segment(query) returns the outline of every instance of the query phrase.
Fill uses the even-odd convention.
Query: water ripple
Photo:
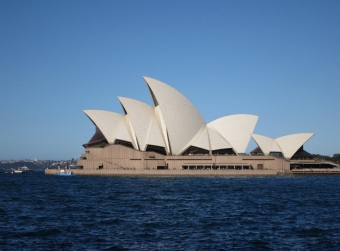
[[[318,250],[322,249],[337,250],[340,244],[340,193],[338,187],[340,177],[322,177],[284,178],[280,177],[244,178],[211,177],[207,178],[173,177],[85,177],[77,176],[69,179],[53,176],[45,176],[42,172],[26,175],[14,175],[4,174],[0,175],[0,234],[0,250]]]

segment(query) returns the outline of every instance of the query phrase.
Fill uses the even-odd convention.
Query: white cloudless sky
[[[81,110],[88,109],[100,109],[123,113],[117,96],[128,97],[152,104],[151,98],[142,76],[155,78],[172,86],[188,98],[200,112],[206,123],[227,115],[242,113],[258,115],[259,119],[253,133],[275,138],[294,133],[312,132],[316,134],[305,145],[304,149],[310,153],[332,155],[340,151],[340,1],[270,1],[230,1],[86,1],[0,1],[0,159],[63,159],[78,158],[84,151],[83,146],[92,136],[96,128]],[[247,152],[256,147],[255,141],[251,140]]]

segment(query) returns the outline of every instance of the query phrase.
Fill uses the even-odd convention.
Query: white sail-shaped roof
[[[170,147],[169,142],[168,135],[166,127],[166,124],[163,116],[159,106],[156,106],[155,109],[155,113],[157,121],[160,127],[162,137],[164,142],[165,142],[166,151],[169,155],[170,153]]]
[[[131,142],[135,149],[138,149],[135,142],[131,137],[130,131],[126,122],[126,120],[125,116],[122,115],[123,117],[120,124],[119,125],[117,133],[116,138],[117,139],[129,142]]]
[[[197,136],[196,136],[191,144],[193,146],[195,146],[209,151],[210,149],[209,138],[207,128],[206,126],[204,129],[199,132],[198,132]]]
[[[209,127],[209,125],[207,126],[210,140],[211,150],[215,150],[222,149],[232,148],[232,147],[229,142],[228,142],[224,139],[222,135],[221,135],[214,129]]]
[[[150,122],[150,118],[152,113],[153,108],[150,106],[144,103],[137,100],[131,99],[130,98],[118,97],[118,98],[125,110],[129,116],[132,125],[136,134],[140,148],[144,150],[146,144]]]
[[[252,134],[258,119],[258,116],[254,115],[242,114],[232,115],[223,117],[209,123],[208,126],[215,129],[217,131],[231,144],[233,149],[238,153],[243,153],[245,152],[250,139],[251,135]]]
[[[311,138],[314,134],[315,133],[300,133],[298,134],[293,134],[285,136],[275,139],[276,141],[279,145],[282,150],[284,157],[290,159],[303,144]]]
[[[187,148],[189,144],[200,130],[205,127],[205,123],[201,115],[190,101],[183,95],[171,86],[152,78],[144,77],[149,89],[154,102],[155,106],[159,106],[165,122],[166,132],[162,132],[167,134],[169,141],[172,154],[177,155]]]
[[[294,134],[280,137],[281,138],[273,139],[265,136],[254,134],[251,135],[254,139],[265,155],[269,155],[270,152],[281,152],[285,158],[290,159],[302,145],[314,135],[313,133],[302,133],[298,134]]]
[[[129,135],[131,139],[131,142],[135,149],[139,150],[139,149],[138,145],[135,131],[132,125],[132,123],[130,119],[130,117],[127,113],[125,116],[125,122],[128,132]]]
[[[98,128],[102,133],[108,142],[112,144],[115,143],[116,139],[123,140],[131,143],[136,148],[135,142],[132,138],[127,125],[125,116],[124,115],[108,111],[98,110],[84,110],[84,112]]]
[[[270,151],[271,152],[282,152],[282,150],[276,140],[274,140],[271,146]]]
[[[274,140],[274,139],[261,135],[255,134],[251,134],[251,135],[257,144],[261,149],[264,155],[269,155],[270,151],[271,153],[271,148],[273,144]],[[280,151],[281,153],[281,150]]]
[[[164,146],[164,144],[158,124],[156,120],[155,112],[153,107],[140,101],[128,98],[118,97],[131,122],[133,128],[137,138],[140,150],[145,150],[147,144],[153,144],[159,146]]]
[[[105,137],[108,142],[110,143],[114,143],[116,136],[118,132],[119,126],[124,118],[124,116],[120,114],[108,111],[100,110],[85,110],[83,111],[99,129]]]
[[[151,118],[151,122],[150,129],[148,134],[147,145],[153,145],[157,146],[166,147],[164,140],[162,136],[161,129],[160,129],[156,115],[155,109],[154,108]]]

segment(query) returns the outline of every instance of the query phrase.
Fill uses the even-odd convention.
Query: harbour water
[[[27,174],[0,174],[0,250],[323,250],[340,250],[340,177],[315,176],[311,177],[119,177],[89,176],[59,177],[38,172]]]

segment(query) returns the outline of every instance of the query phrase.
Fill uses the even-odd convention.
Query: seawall
[[[120,170],[110,169],[104,170],[106,169],[97,170],[91,169],[89,170],[73,169],[68,171],[73,171],[77,175],[102,176],[276,176],[278,171],[279,170]],[[45,175],[54,175],[61,170],[58,169],[45,169]]]

